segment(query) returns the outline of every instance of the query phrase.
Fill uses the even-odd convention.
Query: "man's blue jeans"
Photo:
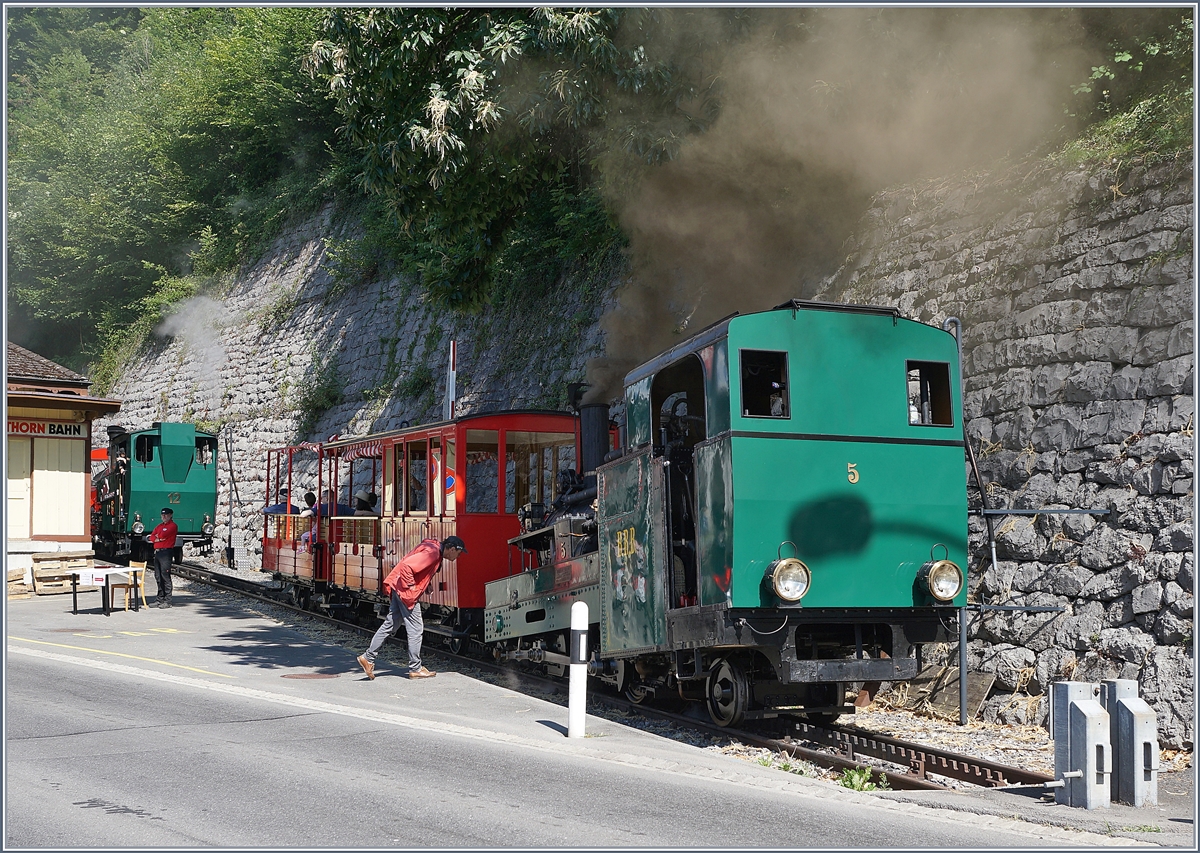
[[[415,672],[423,668],[420,655],[423,635],[423,623],[419,601],[415,603],[411,609],[407,608],[401,600],[397,591],[393,590],[391,594],[389,612],[383,623],[372,638],[369,648],[364,656],[369,661],[374,663],[377,654],[386,640],[394,634],[402,622],[407,632],[409,658],[409,671]]]

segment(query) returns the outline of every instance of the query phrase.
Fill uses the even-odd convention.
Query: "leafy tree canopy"
[[[324,38],[313,46],[309,68],[328,83],[344,122],[343,132],[360,156],[362,186],[389,199],[397,217],[423,247],[422,274],[431,295],[448,306],[469,307],[485,300],[491,280],[489,266],[506,233],[539,183],[567,181],[578,191],[593,181],[592,166],[600,156],[624,156],[636,163],[655,163],[670,157],[688,134],[703,129],[715,114],[715,84],[674,59],[670,51],[656,51],[653,41],[669,12],[649,10],[573,9],[390,8],[333,10],[324,19]],[[737,32],[741,13],[720,13],[718,28],[695,34],[689,47],[694,58]]]
[[[101,327],[120,330],[168,272],[227,268],[274,227],[299,200],[321,186],[314,176],[330,160],[326,145],[337,122],[332,104],[301,69],[301,61],[315,38],[321,13],[307,9],[167,9],[128,10],[27,8],[9,10],[9,287],[19,328],[11,330],[49,356],[79,365],[82,355],[95,352]]]

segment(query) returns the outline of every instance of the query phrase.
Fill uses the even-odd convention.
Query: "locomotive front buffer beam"
[[[771,663],[780,684],[872,682],[909,680],[917,676],[920,660],[914,653],[919,644],[950,640],[938,615],[891,612],[781,614],[703,607],[674,611],[668,615],[668,635],[677,654],[688,649],[705,649],[710,655],[722,649],[754,650]],[[678,668],[680,681],[708,677],[697,655]]]

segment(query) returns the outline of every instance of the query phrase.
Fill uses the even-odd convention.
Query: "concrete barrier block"
[[[1111,806],[1111,747],[1109,737],[1109,716],[1097,700],[1090,699],[1071,703],[1069,711],[1071,769],[1081,775],[1066,779],[1071,806],[1088,809],[1107,808]]]
[[[1159,768],[1159,749],[1156,714],[1144,699],[1135,697],[1121,699],[1115,707],[1116,727],[1119,735],[1113,746],[1116,770],[1114,777],[1116,784],[1112,799],[1138,807],[1157,805],[1157,784]]]

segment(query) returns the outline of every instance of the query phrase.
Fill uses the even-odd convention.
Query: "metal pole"
[[[959,704],[960,708],[959,719],[959,725],[966,725],[967,721],[967,608],[962,606],[959,610]]]
[[[567,737],[571,738],[584,737],[586,708],[588,608],[586,602],[576,601],[571,607],[571,619],[568,727]]]
[[[233,512],[235,480],[229,430],[225,434],[226,453],[230,479],[230,487],[227,493],[228,505],[228,523],[227,546],[225,550],[226,564],[231,570],[235,568],[235,550],[233,544],[233,530],[234,516]]]
[[[967,725],[967,611],[965,606],[959,609],[959,725]],[[964,381],[963,370],[963,327],[960,319],[951,315],[944,320],[942,327],[948,333],[953,326],[958,357],[960,392],[960,401],[964,394],[962,387]],[[969,454],[971,451],[964,413],[962,427],[964,441]],[[988,518],[989,540],[993,541],[992,558],[994,567],[996,558],[993,538],[991,534],[991,524]],[[987,507],[983,484],[979,482],[983,508]],[[971,453],[971,463],[974,468],[974,458]],[[963,578],[967,583],[970,578]]]

